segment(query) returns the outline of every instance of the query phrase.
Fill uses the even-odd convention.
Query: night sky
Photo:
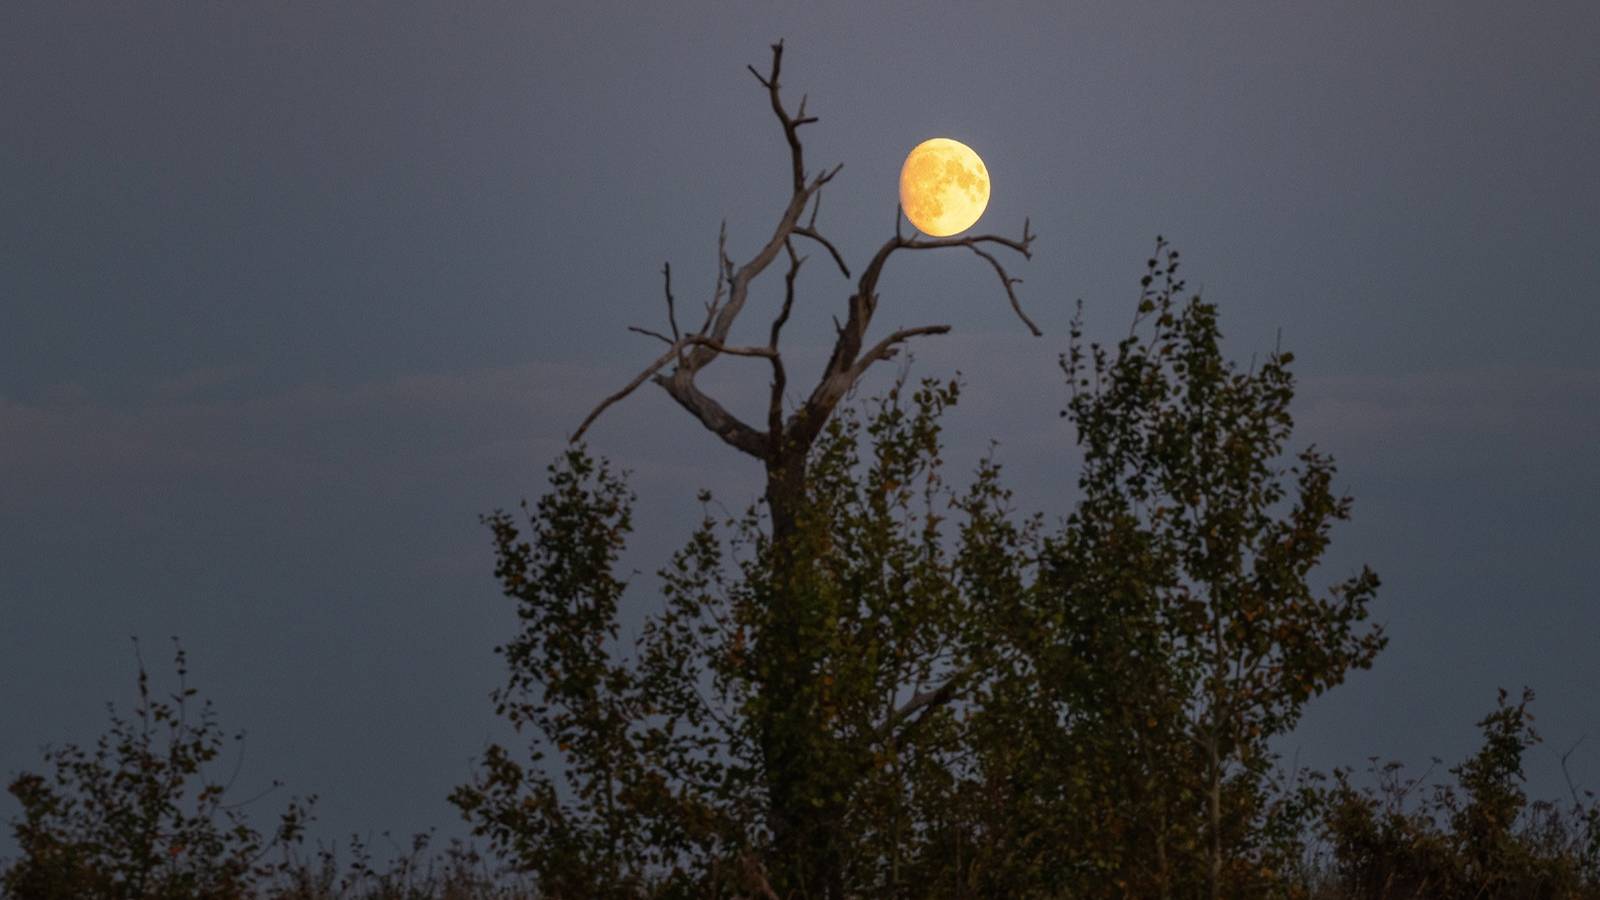
[[[1021,508],[1062,516],[1074,500],[1077,465],[1056,361],[1079,297],[1089,337],[1112,342],[1127,331],[1143,263],[1159,232],[1181,250],[1190,284],[1220,306],[1229,352],[1243,363],[1281,343],[1297,355],[1296,439],[1333,452],[1355,507],[1319,577],[1328,585],[1368,563],[1384,578],[1374,612],[1392,638],[1374,667],[1317,701],[1282,751],[1306,764],[1364,766],[1367,756],[1453,762],[1472,750],[1496,688],[1534,687],[1543,745],[1527,760],[1535,796],[1564,794],[1557,756],[1587,734],[1570,763],[1578,783],[1600,788],[1600,349],[1600,4],[1578,3],[986,4],[120,3],[10,0],[0,6],[0,775],[40,766],[43,744],[92,740],[106,725],[104,702],[132,700],[135,634],[154,673],[169,685],[167,636],[180,635],[225,727],[248,730],[241,795],[281,778],[288,786],[255,807],[264,826],[289,793],[321,795],[319,835],[462,828],[445,798],[489,740],[505,738],[487,696],[503,677],[492,647],[514,633],[514,607],[497,592],[483,514],[541,492],[544,468],[586,411],[660,351],[626,326],[664,327],[659,268],[670,259],[681,309],[709,297],[719,222],[739,258],[766,238],[788,193],[784,139],[746,63],[765,68],[772,40],[785,38],[785,96],[808,94],[807,162],[845,167],[825,192],[819,222],[855,268],[892,232],[900,161],[924,137],[951,136],[984,155],[994,195],[979,230],[1016,235],[1028,215],[1039,238],[1019,292],[1045,337],[1029,337],[983,263],[965,252],[897,254],[883,277],[877,329],[948,322],[955,332],[918,342],[912,376],[962,373],[968,389],[948,420],[951,468],[969,471],[993,438]],[[590,446],[632,470],[639,503],[629,564],[649,574],[689,532],[700,486],[737,510],[758,496],[759,467],[703,431],[659,390],[647,386],[593,428]],[[850,289],[819,255],[805,270],[787,345],[791,383],[809,389]],[[701,382],[747,416],[763,409],[765,361],[723,359]],[[782,287],[776,268],[759,285],[738,338],[762,340]]]

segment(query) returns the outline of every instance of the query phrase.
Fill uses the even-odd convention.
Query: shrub
[[[1336,771],[1334,787],[1328,792],[1323,827],[1331,855],[1323,896],[1367,900],[1502,898],[1529,900],[1565,898],[1600,898],[1600,813],[1591,794],[1574,792],[1568,807],[1545,801],[1529,803],[1522,789],[1524,752],[1539,742],[1528,708],[1534,694],[1525,690],[1520,701],[1512,706],[1502,690],[1495,710],[1479,722],[1485,741],[1479,752],[1450,770],[1457,784],[1437,785],[1427,794],[1418,792],[1425,777],[1405,778],[1400,763],[1372,764],[1378,785],[1360,791],[1351,785],[1348,771]]]
[[[233,778],[219,783],[210,771],[231,740],[218,724],[210,701],[200,702],[187,681],[187,658],[181,646],[173,639],[178,691],[163,700],[153,695],[147,670],[139,657],[136,705],[126,718],[109,705],[111,726],[90,749],[71,744],[45,750],[46,773],[22,772],[10,782],[9,791],[23,809],[10,825],[22,855],[0,874],[0,889],[7,897],[47,900],[54,898],[114,898],[174,900],[203,897],[218,900],[251,896],[254,882],[275,875],[283,864],[268,860],[269,853],[299,840],[314,799],[289,801],[276,828],[267,836],[247,824],[241,804],[227,802]]]

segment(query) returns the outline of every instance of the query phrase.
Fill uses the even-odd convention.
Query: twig
[[[841,254],[831,242],[810,226],[798,227],[794,229],[794,234],[809,238],[821,244],[830,254],[841,272],[846,278],[850,277],[850,271]]]
[[[772,61],[770,74],[764,78],[751,66],[746,66],[762,85],[767,88],[773,111],[782,124],[791,152],[793,187],[797,194],[805,190],[806,178],[803,161],[803,148],[797,134],[799,126],[816,121],[815,117],[804,117],[804,100],[801,105],[799,118],[791,118],[784,108],[780,96],[779,80],[784,42],[780,41],[772,45]]]
[[[895,345],[916,336],[945,334],[951,331],[951,326],[942,324],[897,330],[883,339],[862,355],[852,368],[852,379],[858,379],[874,361],[893,359],[897,351]]]
[[[958,246],[967,247],[990,264],[999,278],[1014,311],[1034,336],[1042,336],[1042,332],[1023,310],[1013,287],[1023,280],[1010,275],[996,257],[978,245],[985,244],[995,244],[1012,250],[1031,260],[1031,244],[1037,236],[1031,232],[1031,220],[1025,219],[1022,239],[1016,240],[996,235],[983,235],[954,238],[897,240],[898,247],[909,249],[935,249]],[[888,256],[884,251],[880,251],[881,255]]]
[[[675,301],[671,286],[671,275],[670,262],[665,262],[663,266],[664,290],[669,322],[674,340],[678,340],[681,335],[675,316]]]
[[[658,339],[669,345],[675,344],[675,340],[655,331],[638,326],[627,326],[627,330]]]
[[[696,334],[685,336],[671,345],[665,352],[620,390],[607,397],[587,416],[569,439],[570,443],[578,441],[597,417],[607,408],[624,398],[668,363],[686,346],[695,345],[707,347],[715,352],[747,357],[774,358],[778,355],[775,349],[767,347],[728,346],[717,340]]]
[[[577,442],[599,415],[612,405],[628,396],[631,392],[675,357],[681,348],[681,342],[673,342],[672,346],[621,389],[605,398],[585,418],[569,438],[569,442]]]
[[[1575,807],[1582,807],[1582,802],[1568,770],[1568,759],[1586,739],[1588,735],[1583,735],[1564,753],[1560,757],[1560,764],[1563,776],[1573,800]]]
[[[965,247],[987,262],[997,275],[1015,314],[1035,336],[1043,333],[1023,309],[1014,287],[1022,280],[1011,275],[992,250],[999,246],[1031,259],[1032,225],[1026,219],[1020,240],[989,234],[953,238],[907,237],[902,229],[903,209],[897,203],[894,237],[881,246],[857,279],[856,289],[848,300],[845,322],[833,317],[836,339],[831,356],[817,385],[783,422],[787,380],[778,345],[780,334],[793,312],[796,274],[805,259],[794,251],[795,236],[820,243],[846,278],[852,273],[838,249],[817,227],[822,188],[842,170],[838,164],[808,179],[798,128],[818,120],[807,113],[805,96],[793,115],[783,105],[780,88],[783,43],[772,44],[772,61],[767,73],[747,67],[764,89],[789,146],[792,190],[789,201],[762,247],[739,267],[727,253],[727,226],[724,220],[718,234],[716,284],[702,326],[690,335],[682,332],[676,318],[669,265],[662,268],[671,336],[636,326],[630,330],[668,342],[668,350],[621,389],[603,400],[583,421],[570,439],[579,440],[599,415],[651,378],[710,430],[740,450],[767,461],[792,448],[808,448],[835,407],[874,362],[895,357],[898,346],[913,337],[948,333],[948,325],[930,325],[898,330],[864,351],[863,344],[878,302],[876,287],[888,258],[897,251]],[[723,354],[769,359],[774,370],[765,434],[746,424],[695,385],[696,374]],[[733,347],[726,342],[749,296],[750,284],[770,266],[781,251],[789,258],[783,305],[770,327],[768,346]],[[671,372],[661,371],[673,359],[677,363]]]
[[[918,714],[917,719],[912,722],[913,726],[919,724],[928,713],[949,702],[965,681],[979,670],[979,664],[974,660],[952,674],[936,688],[916,693],[890,716],[880,729],[880,738],[887,740],[892,739],[894,730],[914,714]]]

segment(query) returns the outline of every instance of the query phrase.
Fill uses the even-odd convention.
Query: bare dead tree
[[[947,323],[898,329],[869,344],[868,333],[879,304],[879,280],[890,257],[899,252],[966,248],[993,268],[1014,313],[1035,337],[1043,333],[1023,310],[1015,289],[1022,279],[1012,276],[996,253],[1005,250],[1030,259],[1034,236],[1026,219],[1019,239],[990,234],[944,238],[902,234],[898,209],[894,234],[880,246],[862,270],[847,300],[842,323],[835,317],[836,338],[827,365],[805,399],[792,410],[784,408],[788,380],[779,340],[796,302],[796,278],[808,258],[796,251],[797,240],[821,246],[847,280],[852,273],[840,250],[816,225],[822,190],[840,173],[841,165],[808,173],[799,129],[818,120],[807,112],[804,96],[792,114],[779,96],[783,43],[772,44],[771,67],[765,75],[753,67],[748,68],[766,91],[789,148],[792,192],[768,239],[751,258],[739,265],[727,254],[726,222],[718,236],[716,285],[698,330],[681,330],[669,263],[662,268],[667,330],[630,329],[663,342],[664,350],[622,388],[599,402],[569,438],[576,443],[604,411],[652,380],[721,440],[764,463],[767,474],[765,497],[770,517],[777,584],[785,583],[789,540],[796,531],[796,516],[806,495],[806,457],[832,413],[875,362],[892,359],[911,338],[950,332]],[[758,639],[759,651],[785,662],[771,667],[761,692],[770,700],[769,721],[763,726],[776,866],[791,872],[785,883],[802,885],[808,896],[843,897],[840,852],[827,835],[837,809],[814,807],[805,780],[818,769],[806,742],[788,736],[816,732],[815,712],[790,701],[803,693],[796,686],[810,676],[812,649],[798,644],[799,602],[780,589],[774,597],[768,625]],[[765,359],[772,370],[766,420],[760,427],[741,420],[696,384],[696,375],[724,355]],[[739,346],[727,343],[734,323],[745,310],[751,285],[782,256],[786,261],[783,299],[763,345]],[[929,710],[950,703],[971,673],[970,668],[952,674],[948,682],[914,697],[884,725],[886,731],[915,726]]]
[[[668,334],[637,327],[632,330],[660,339],[666,346],[662,353],[621,389],[601,401],[570,436],[577,442],[602,413],[650,379],[725,442],[765,463],[769,471],[782,471],[790,457],[803,456],[835,408],[874,362],[893,358],[902,344],[914,337],[948,333],[950,325],[935,324],[897,330],[868,346],[865,340],[879,303],[878,284],[888,258],[899,251],[966,248],[988,263],[997,275],[1014,312],[1035,336],[1042,333],[1023,310],[1014,287],[1022,281],[1010,274],[991,248],[1005,249],[1030,259],[1033,236],[1026,221],[1020,239],[990,234],[948,238],[907,237],[901,233],[898,214],[895,235],[880,246],[862,272],[850,297],[826,369],[805,400],[786,416],[784,405],[787,377],[779,341],[795,301],[795,279],[808,257],[796,254],[797,238],[820,244],[847,279],[851,271],[837,247],[816,226],[822,189],[840,172],[839,164],[813,175],[807,172],[799,129],[819,120],[806,112],[805,98],[792,115],[781,100],[779,79],[783,52],[782,42],[773,45],[770,71],[764,76],[752,66],[748,68],[769,94],[771,107],[784,132],[791,156],[792,193],[767,242],[747,261],[737,266],[726,252],[726,225],[718,239],[718,279],[702,325],[690,333],[680,331],[672,288],[670,263],[663,268]],[[763,358],[771,365],[772,379],[764,428],[744,422],[696,385],[696,375],[723,355]],[[736,320],[745,309],[751,284],[782,255],[787,259],[784,300],[771,325],[766,345],[730,346],[726,340]]]

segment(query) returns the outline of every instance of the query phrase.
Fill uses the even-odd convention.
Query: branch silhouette
[[[680,332],[669,264],[663,267],[668,332],[631,325],[630,330],[661,340],[668,348],[621,389],[603,399],[581,422],[568,440],[577,443],[602,414],[647,381],[653,381],[724,442],[770,465],[782,456],[808,448],[841,399],[847,396],[873,363],[895,357],[900,345],[915,337],[949,333],[951,326],[940,324],[901,328],[868,347],[867,334],[879,304],[878,286],[886,261],[898,251],[967,248],[993,267],[1014,313],[1035,337],[1043,333],[1023,309],[1015,288],[1022,280],[1012,275],[994,251],[1011,251],[1029,260],[1035,235],[1026,219],[1019,239],[990,234],[948,238],[908,237],[901,234],[898,209],[895,234],[875,252],[846,302],[845,322],[836,325],[836,339],[826,368],[806,399],[786,417],[783,399],[788,380],[778,340],[794,306],[796,278],[808,257],[796,253],[794,241],[799,237],[820,245],[847,279],[852,272],[842,253],[817,225],[823,188],[841,171],[842,163],[812,174],[806,170],[800,129],[819,120],[806,112],[805,97],[792,114],[781,97],[783,42],[772,45],[771,63],[766,73],[747,67],[768,94],[771,108],[783,131],[790,155],[791,195],[764,245],[746,262],[737,265],[726,253],[726,222],[718,233],[717,282],[701,328],[689,333]],[[741,420],[696,384],[696,375],[722,355],[765,358],[772,367],[772,380],[764,429]],[[727,338],[746,305],[751,284],[782,254],[788,257],[783,305],[771,324],[767,346],[729,346]]]

